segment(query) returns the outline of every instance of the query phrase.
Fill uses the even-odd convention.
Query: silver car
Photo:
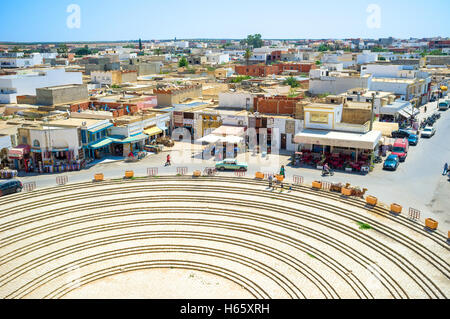
[[[425,127],[421,133],[421,137],[425,137],[430,138],[436,133],[436,129],[434,127],[430,127],[429,126]]]

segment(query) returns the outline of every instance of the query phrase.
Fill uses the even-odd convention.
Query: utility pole
[[[374,116],[374,111],[375,97],[375,93],[372,93],[372,97],[371,110],[370,129],[371,132],[373,128]]]

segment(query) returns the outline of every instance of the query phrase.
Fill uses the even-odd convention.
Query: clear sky
[[[265,38],[375,38],[392,36],[402,38],[417,37],[450,36],[450,0],[284,0],[142,0],[28,0],[14,1],[2,1],[0,15],[1,26],[0,41],[35,42],[79,41],[103,41],[128,40],[141,38],[145,40],[181,38],[244,38],[249,34],[260,33]],[[78,5],[80,9],[80,28],[68,28],[67,19],[72,14],[67,12],[67,7],[72,4]],[[366,22],[375,11],[366,12],[370,4],[375,4],[380,11],[379,18],[372,24]]]

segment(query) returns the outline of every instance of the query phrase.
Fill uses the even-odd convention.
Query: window
[[[26,137],[22,137],[22,144],[29,144],[27,142],[27,138]]]
[[[40,142],[38,140],[34,140],[33,142],[33,146],[36,147],[40,147]]]

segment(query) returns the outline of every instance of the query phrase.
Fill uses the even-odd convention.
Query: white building
[[[0,103],[8,104],[9,103],[17,103],[16,97],[22,95],[36,95],[36,89],[39,88],[54,86],[72,84],[83,84],[81,72],[66,72],[66,70],[62,68],[56,69],[47,69],[37,70],[23,74],[0,76]]]
[[[326,69],[314,69],[310,71],[309,92],[316,95],[321,94],[340,94],[354,88],[369,88],[373,76],[367,74],[365,75],[358,75],[360,74],[353,75],[349,73],[341,72],[331,72]]]
[[[38,65],[42,65],[43,63],[43,56],[39,53],[32,53],[28,56],[24,56],[23,53],[22,54],[18,54],[15,56],[10,55],[12,54],[8,54],[0,56],[0,68],[21,68],[32,67]]]
[[[219,106],[222,107],[241,109],[249,110],[249,109],[253,107],[254,98],[253,98],[252,94],[248,93],[221,92],[220,94],[219,92]]]
[[[361,75],[370,74],[375,78],[414,78],[418,76],[418,71],[411,66],[402,65],[382,64],[370,64],[361,66]]]
[[[220,64],[227,63],[230,61],[230,57],[229,54],[219,53],[209,53],[211,54],[207,54],[206,53],[207,63],[214,64]]]
[[[364,50],[363,52],[357,55],[357,64],[365,64],[373,62],[376,62],[378,59],[378,53],[372,52],[368,50]]]

